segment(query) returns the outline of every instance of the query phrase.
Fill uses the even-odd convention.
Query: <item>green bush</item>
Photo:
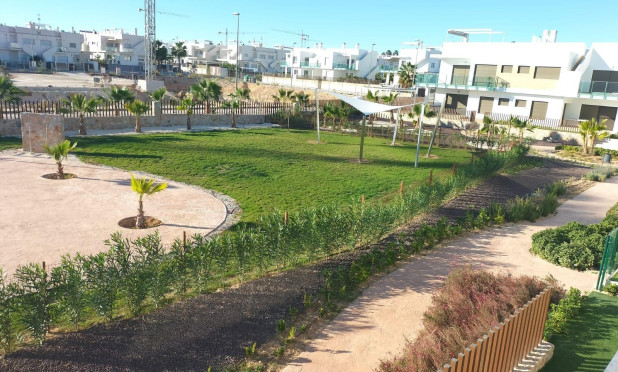
[[[618,285],[613,283],[607,285],[602,289],[606,292],[607,292],[613,296],[617,296],[618,294]]]
[[[616,168],[609,166],[596,166],[585,175],[586,179],[592,181],[604,182],[608,178],[612,177],[616,173]]]
[[[546,187],[546,194],[553,194],[557,196],[565,195],[566,191],[566,186],[565,182],[559,181],[553,183]]]
[[[547,341],[551,339],[552,335],[562,333],[566,326],[568,321],[574,317],[579,311],[582,305],[582,300],[581,291],[575,288],[571,288],[564,298],[560,300],[558,304],[551,304],[545,326],[544,337]]]

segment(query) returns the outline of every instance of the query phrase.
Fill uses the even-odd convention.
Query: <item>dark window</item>
[[[523,74],[528,74],[530,70],[530,67],[528,66],[519,66],[518,69],[518,73]]]
[[[510,101],[508,98],[499,98],[498,105],[501,106],[508,106]]]
[[[549,79],[558,80],[560,76],[560,67],[542,67],[540,66],[535,68],[534,78],[537,79]]]
[[[501,69],[501,72],[504,73],[512,73],[513,69],[513,66],[511,65],[503,65]]]
[[[527,104],[526,100],[522,100],[518,99],[515,102],[515,107],[526,107],[526,102]]]
[[[548,106],[548,102],[537,101],[533,101],[531,107],[530,119],[535,119],[542,120],[546,119],[546,115]]]

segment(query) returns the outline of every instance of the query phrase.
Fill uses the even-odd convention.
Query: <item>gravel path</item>
[[[32,346],[13,353],[0,362],[0,371],[123,371],[127,370],[148,371],[181,370],[186,371],[202,371],[211,366],[221,366],[241,360],[244,355],[243,347],[255,342],[260,345],[276,336],[276,320],[288,317],[288,306],[302,308],[303,293],[317,293],[322,283],[321,271],[325,268],[348,264],[360,252],[353,252],[326,260],[318,265],[286,271],[280,274],[246,283],[237,288],[201,296],[183,301],[133,320],[117,321],[107,325],[99,325],[83,331],[58,336],[40,347]],[[489,202],[488,197],[500,202],[532,191],[529,187],[516,182],[515,178],[498,176],[462,194],[436,213],[452,218],[456,215],[464,214],[467,208],[475,209]],[[547,162],[545,169],[537,175],[545,183],[582,174],[584,169],[569,164],[565,166],[555,162]],[[416,304],[409,302],[392,314],[392,318],[402,318],[406,309],[414,309]],[[430,267],[423,263],[423,268],[413,273],[424,278]],[[393,297],[393,293],[406,291],[405,287],[399,291],[395,286],[384,297]],[[340,370],[353,370],[349,364],[342,369],[328,367],[321,371]],[[346,310],[338,319],[363,314],[351,313]],[[429,282],[424,290],[428,295],[433,284]],[[295,362],[304,364],[310,360],[300,358]],[[386,351],[380,351],[380,357],[386,356]],[[354,332],[363,328],[362,323]],[[366,319],[361,317],[359,321],[363,323]],[[397,339],[396,346],[403,343]]]

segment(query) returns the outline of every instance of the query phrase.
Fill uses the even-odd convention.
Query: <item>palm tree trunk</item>
[[[136,120],[135,131],[137,133],[141,133],[140,116],[136,116]]]
[[[62,162],[61,161],[57,161],[58,172],[57,172],[60,179],[63,179],[64,177]]]
[[[187,114],[187,130],[191,130],[191,121],[190,123],[191,115],[189,114]]]
[[[231,117],[232,121],[231,126],[231,128],[236,128],[235,114],[235,110],[236,109],[232,108]],[[288,131],[289,129],[289,115],[288,117]]]
[[[209,114],[211,113],[211,107],[210,100],[206,100],[206,106],[207,108],[206,113]]]
[[[81,135],[86,135],[85,119],[83,114],[80,114],[79,117],[80,118],[79,133]]]
[[[145,219],[143,207],[143,202],[140,194],[140,199],[138,203],[138,214],[136,220],[136,228],[145,228]]]

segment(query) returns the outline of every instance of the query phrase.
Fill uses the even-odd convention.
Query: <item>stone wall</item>
[[[63,115],[31,113],[22,113],[21,118],[23,125],[21,126],[22,144],[24,151],[39,153],[45,153],[44,145],[53,146],[65,140],[64,133],[64,119]]]

